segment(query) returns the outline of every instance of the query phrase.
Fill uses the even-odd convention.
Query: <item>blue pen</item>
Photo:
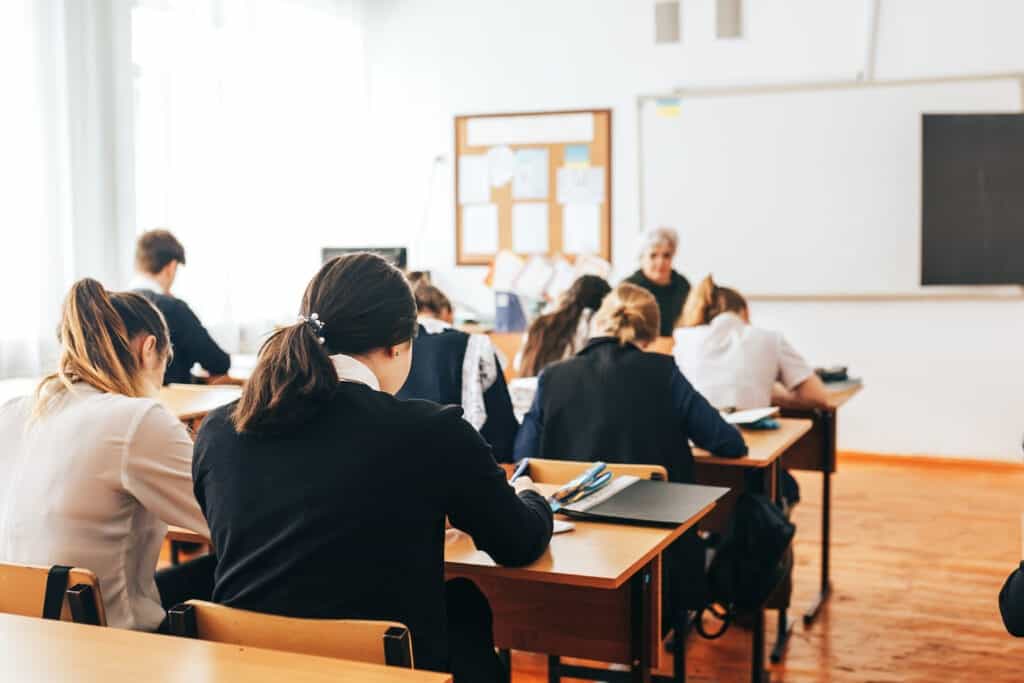
[[[516,468],[509,479],[510,483],[515,481],[526,472],[529,466],[529,458],[523,458],[518,464]]]

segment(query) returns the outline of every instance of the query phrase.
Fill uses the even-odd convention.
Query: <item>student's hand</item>
[[[540,495],[544,496],[528,476],[521,476],[510,484],[514,489],[518,495],[524,491],[532,491]]]

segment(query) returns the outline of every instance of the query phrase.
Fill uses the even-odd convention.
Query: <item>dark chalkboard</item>
[[[1024,114],[979,114],[975,115],[924,115],[922,129],[922,285],[975,285],[1024,284]]]

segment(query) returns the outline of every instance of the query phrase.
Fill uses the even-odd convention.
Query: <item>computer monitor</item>
[[[387,260],[398,268],[405,271],[407,263],[407,249],[404,247],[326,247],[322,249],[322,262],[325,263],[329,260],[338,256],[354,253],[363,252],[367,252],[376,254]]]

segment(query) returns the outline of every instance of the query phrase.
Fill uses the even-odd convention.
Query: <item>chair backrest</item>
[[[294,618],[249,611],[199,600],[190,600],[171,609],[168,614],[171,633],[175,635],[238,645],[413,668],[411,636],[406,626],[396,622],[383,621]]]
[[[47,586],[52,567],[0,563],[0,612],[25,616],[42,617],[46,600]],[[93,572],[80,568],[69,568],[66,577],[66,582],[59,587],[63,596],[60,612],[60,620],[101,625],[106,625],[106,617],[101,595],[99,581]]]
[[[594,464],[590,462],[565,461],[530,458],[527,475],[536,483],[564,484],[578,476]],[[627,475],[635,476],[642,479],[651,479],[667,481],[667,471],[664,466],[656,465],[626,464],[608,463],[607,468],[614,476]]]

